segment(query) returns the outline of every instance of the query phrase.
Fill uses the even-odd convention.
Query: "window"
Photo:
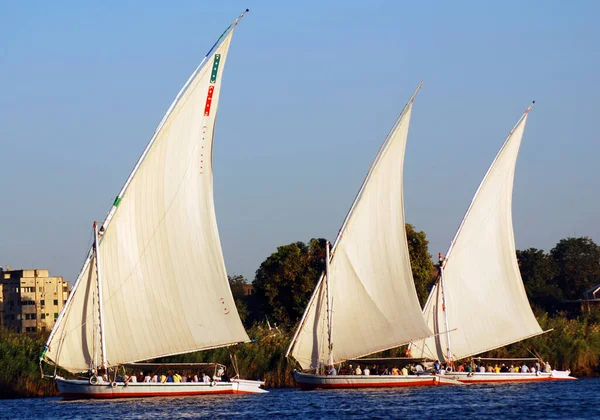
[[[42,313],[41,315],[41,319],[45,319],[45,313]]]
[[[68,301],[64,300],[63,303],[63,305],[66,305],[66,302]]]
[[[31,314],[25,314],[25,319],[27,320],[31,319]]]
[[[44,326],[42,326],[41,329],[42,332],[45,332],[46,331],[46,327]]]
[[[40,300],[40,304],[41,306],[45,306],[45,300]]]
[[[32,313],[31,315],[31,319],[34,320],[38,319],[37,318],[37,314],[36,313]]]
[[[54,313],[54,319],[56,320],[58,317],[58,313]]]
[[[56,298],[53,302],[54,305],[58,305],[58,301]]]
[[[38,287],[39,293],[43,293],[43,287],[39,287],[39,289]]]

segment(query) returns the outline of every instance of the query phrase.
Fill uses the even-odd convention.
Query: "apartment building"
[[[35,269],[33,270],[16,270],[0,271],[0,325],[18,332],[50,331],[59,315],[67,299],[69,292],[69,283],[61,277],[50,277],[47,269]]]

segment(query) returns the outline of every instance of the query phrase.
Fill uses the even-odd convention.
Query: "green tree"
[[[434,268],[428,249],[428,242],[424,231],[417,232],[411,224],[406,224],[406,232],[412,272],[416,290],[422,307],[425,303],[429,292],[435,280],[435,276],[431,276]]]
[[[553,312],[558,309],[563,299],[563,295],[561,290],[556,284],[554,280],[556,273],[554,264],[552,258],[542,250],[531,248],[523,251],[518,250],[516,251],[521,276],[531,304],[548,312]]]
[[[297,322],[302,315],[318,280],[325,267],[325,247],[326,239],[311,239],[309,243],[296,242],[278,247],[276,252],[271,255],[262,263],[257,271],[253,283],[255,290],[254,297],[257,301],[262,315],[267,317],[280,325],[290,327]]]
[[[229,283],[238,313],[243,323],[248,319],[249,315],[248,302],[247,303],[248,298],[245,294],[244,285],[245,287],[248,283],[243,275],[237,275],[229,276],[228,274],[228,279]]]
[[[581,237],[577,238],[569,238],[561,239],[557,244],[550,252],[556,268],[556,275],[554,281],[562,291],[566,299],[580,299],[586,289],[600,283],[600,247],[596,244],[588,237]]]

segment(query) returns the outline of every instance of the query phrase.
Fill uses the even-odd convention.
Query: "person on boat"
[[[457,372],[465,372],[465,369],[463,364],[461,364],[463,363],[459,364],[457,368]]]
[[[362,375],[362,373],[363,373],[361,368],[360,365],[357,365],[357,367],[355,371],[355,374],[358,375]]]
[[[521,367],[521,372],[524,373],[528,373],[529,371],[529,369],[527,365],[525,364],[524,363]]]
[[[480,373],[484,373],[486,372],[486,368],[482,365],[480,366],[479,367],[479,371]]]
[[[505,364],[502,364],[501,368],[500,366],[500,372],[502,373],[506,373],[508,372],[508,368]]]
[[[370,375],[370,370],[368,366],[368,364],[363,371],[363,375],[367,376]]]
[[[514,373],[515,371],[515,369],[513,365],[512,364],[508,370],[509,373]]]
[[[168,378],[167,377],[163,372],[160,377],[160,383],[166,383]]]
[[[138,376],[137,377],[137,382],[143,382],[145,377],[144,372],[140,372]]]
[[[437,359],[434,364],[434,369],[435,373],[439,374],[440,372],[440,363]],[[418,364],[417,366],[419,366]]]
[[[348,371],[348,375],[354,375],[355,373],[355,369],[354,369],[352,364],[349,364]]]
[[[219,366],[216,373],[215,377],[212,378],[219,381],[222,375],[223,377],[224,372],[224,368],[223,366]]]
[[[472,368],[471,364],[468,364],[465,369],[466,372],[470,373],[472,372]],[[459,367],[460,369],[460,366]]]
[[[221,381],[224,382],[230,382],[230,377],[226,369],[224,369],[224,371],[221,377]]]
[[[183,382],[182,381],[182,377],[176,372],[172,377],[172,382],[179,383]]]
[[[210,383],[211,381],[209,376],[205,373],[203,373],[203,382],[206,383]]]
[[[420,375],[424,373],[424,370],[421,364],[417,364],[415,367],[415,373],[416,375]]]
[[[196,375],[195,373],[192,379],[192,383],[193,382],[197,383],[199,380],[197,373]]]
[[[517,373],[519,373],[520,369],[520,368],[517,364],[514,368],[514,372]]]
[[[151,382],[156,383],[160,382],[159,381],[159,377],[158,374],[154,374],[152,377]]]
[[[549,373],[553,372],[552,371],[551,364],[550,366],[549,362],[545,362],[544,367],[544,372]]]
[[[348,371],[346,367],[344,366],[343,365],[340,371],[340,375],[347,375],[348,373]]]
[[[533,364],[530,369],[530,373],[536,373],[536,368]]]
[[[149,373],[143,378],[143,382],[152,382],[152,378]]]
[[[396,376],[400,374],[400,373],[399,369],[395,366],[392,368],[391,375]]]
[[[333,376],[337,375],[337,371],[334,365],[329,366],[328,375]]]
[[[174,380],[173,376],[171,372],[169,372],[167,376],[167,378],[166,382],[171,383],[175,382],[174,381]]]
[[[408,376],[408,370],[406,366],[405,365],[402,369],[402,376]]]

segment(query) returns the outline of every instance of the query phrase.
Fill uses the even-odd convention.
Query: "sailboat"
[[[52,330],[40,358],[40,365],[44,376],[43,362],[54,366],[54,378],[62,395],[67,398],[110,398],[263,392],[264,382],[239,379],[237,375],[230,380],[219,380],[216,374],[206,382],[184,381],[175,382],[131,381],[140,372],[150,377],[158,372],[159,365],[135,365],[140,361],[233,345],[250,341],[238,314],[228,282],[214,210],[212,157],[213,135],[225,62],[233,34],[246,9],[222,34],[189,78],[169,108],[118,195],[103,223],[94,223],[94,241],[69,297]],[[177,373],[205,371],[213,366],[222,374],[224,369],[218,365],[163,365],[177,377]],[[64,371],[78,375],[79,379],[66,379],[58,374]]]
[[[432,334],[422,315],[412,276],[405,227],[403,200],[403,161],[413,103],[421,86],[420,84],[400,114],[376,156],[339,232],[330,254],[327,245],[326,268],[318,283],[290,344],[286,356],[295,360],[303,370],[293,372],[297,386],[304,389],[321,388],[390,387],[440,384],[440,379],[434,375],[324,375],[322,369],[378,352],[400,346],[418,338],[424,338]],[[455,381],[443,379],[443,384]]]
[[[432,289],[423,311],[427,324],[437,335],[410,344],[410,352],[412,356],[444,361],[450,367],[442,376],[456,379],[464,383],[488,382],[535,381],[557,379],[573,379],[568,371],[551,370],[549,365],[538,366],[535,372],[457,372],[456,362],[498,348],[545,333],[538,323],[530,306],[520,274],[516,253],[512,220],[512,193],[517,156],[532,103],[527,109],[510,132],[476,192],[444,259],[440,256],[440,269],[438,280]],[[511,362],[518,366],[522,363],[530,365],[538,359],[506,359],[507,364]],[[481,359],[479,365],[501,363],[499,359]]]

